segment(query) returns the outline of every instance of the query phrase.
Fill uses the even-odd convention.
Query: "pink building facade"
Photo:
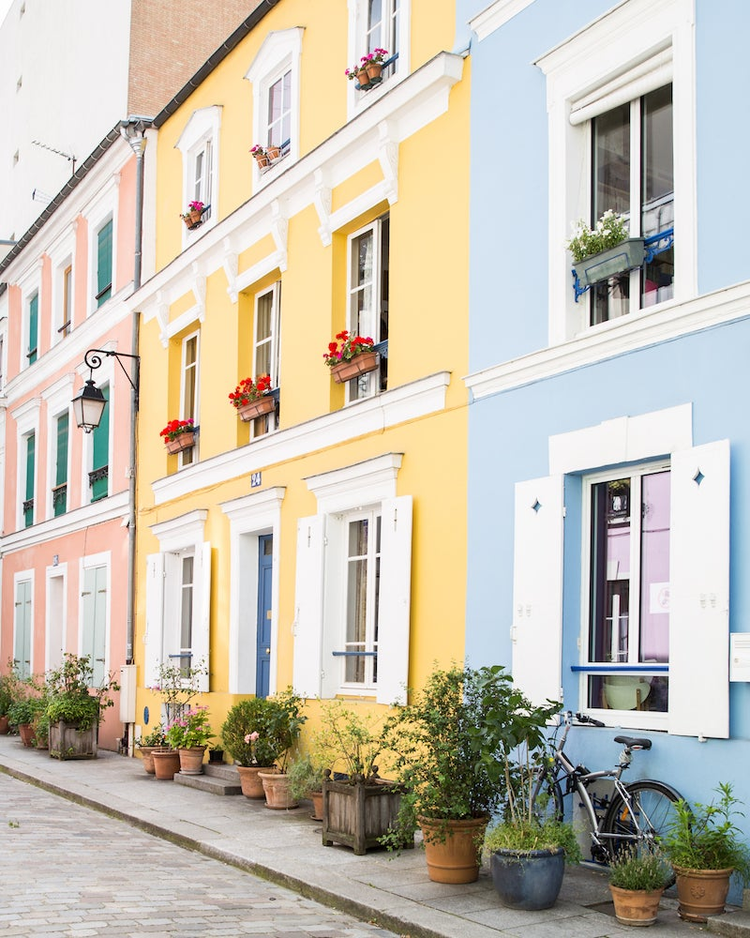
[[[118,680],[127,655],[129,481],[132,387],[115,357],[106,357],[91,377],[109,400],[100,426],[89,435],[76,427],[71,402],[90,375],[83,362],[87,349],[132,353],[133,322],[122,301],[132,291],[134,243],[136,156],[115,128],[72,180],[0,264],[0,281],[8,285],[0,297],[0,360],[3,386],[0,401],[0,467],[3,477],[0,619],[0,661],[4,670],[11,659],[22,674],[40,674],[60,663],[65,652],[91,656],[97,684],[110,673]],[[123,734],[118,695],[100,728],[100,747],[115,749]]]

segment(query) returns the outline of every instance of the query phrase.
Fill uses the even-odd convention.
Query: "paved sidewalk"
[[[422,850],[407,851],[396,857],[384,851],[373,851],[360,858],[345,846],[322,847],[320,824],[310,820],[308,804],[292,811],[270,811],[262,803],[239,796],[220,797],[146,775],[140,760],[101,751],[97,760],[58,762],[45,752],[23,747],[18,737],[0,736],[0,770],[53,792],[126,821],[153,834],[254,873],[331,906],[410,938],[599,938],[632,935],[630,929],[619,925],[613,917],[605,875],[596,870],[581,868],[567,870],[560,899],[552,909],[537,913],[508,910],[499,903],[486,868],[482,870],[478,883],[462,886],[437,885],[429,880]],[[687,936],[706,930],[678,919],[675,899],[665,898],[651,936]],[[722,925],[740,925],[747,913],[723,915]]]

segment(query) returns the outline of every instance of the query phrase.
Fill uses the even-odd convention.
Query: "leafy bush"
[[[375,762],[382,754],[385,746],[383,736],[385,725],[383,718],[370,713],[361,713],[347,706],[340,700],[325,702],[321,710],[321,726],[312,736],[312,760],[320,769],[331,768],[351,778],[363,777],[366,781],[376,779],[378,767]]]
[[[110,675],[99,688],[94,687],[94,671],[90,656],[79,657],[67,652],[60,666],[47,672],[46,678],[47,714],[50,723],[66,722],[83,731],[99,723],[103,717],[103,711],[115,704],[110,694],[121,689]]]
[[[157,724],[148,734],[142,736],[135,742],[135,746],[139,748],[146,747],[163,747],[167,745],[165,735],[161,724]]]
[[[14,701],[9,708],[8,713],[9,722],[14,726],[29,724],[33,723],[36,717],[44,708],[44,701],[38,697],[31,697]]]
[[[306,717],[301,715],[302,700],[290,689],[269,698],[254,698],[240,702],[231,708],[221,730],[225,749],[234,760],[244,766],[254,766],[269,767],[277,763],[284,770],[289,751],[297,740]]]
[[[692,807],[683,799],[676,803],[676,819],[664,841],[664,847],[673,864],[687,869],[708,870],[734,869],[746,883],[750,880],[750,854],[741,830],[732,819],[745,816],[738,808],[739,800],[734,796],[731,783],[720,783],[715,790],[719,798],[707,805],[696,802]]]
[[[323,768],[316,766],[309,755],[291,760],[288,771],[290,795],[296,800],[308,798],[311,791],[321,792],[324,772]]]

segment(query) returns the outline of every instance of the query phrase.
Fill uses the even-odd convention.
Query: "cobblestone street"
[[[254,876],[153,837],[120,822],[12,778],[0,774],[0,935],[30,938],[85,938],[89,936],[177,935],[182,936],[268,936],[272,938],[389,938],[392,933],[356,920]]]

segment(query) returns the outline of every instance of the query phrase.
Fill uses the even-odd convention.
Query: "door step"
[[[173,777],[175,782],[185,786],[223,796],[240,795],[241,789],[238,772],[235,766],[204,764],[204,773],[200,775],[184,775],[179,772]]]

